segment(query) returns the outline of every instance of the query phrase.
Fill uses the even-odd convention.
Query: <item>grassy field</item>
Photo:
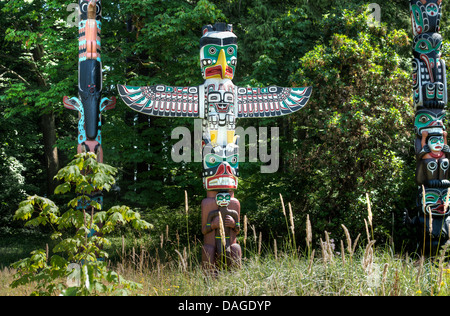
[[[373,243],[358,248],[354,253],[333,251],[330,244],[324,243],[319,255],[314,251],[309,254],[294,254],[288,246],[281,252],[272,245],[266,248],[263,255],[248,251],[241,268],[231,271],[221,271],[215,276],[205,274],[197,260],[189,261],[189,257],[178,256],[179,258],[165,264],[155,262],[154,266],[142,268],[140,261],[136,259],[117,266],[128,278],[140,283],[144,286],[135,294],[150,295],[188,295],[211,296],[219,295],[228,296],[259,296],[263,295],[288,296],[300,295],[305,296],[389,296],[446,295],[450,294],[450,271],[447,267],[444,256],[429,258],[393,255],[389,247],[375,247]]]
[[[396,253],[391,244],[379,245],[372,239],[371,212],[369,207],[364,242],[360,238],[361,234],[352,240],[351,234],[343,224],[345,240],[334,241],[326,231],[314,244],[311,234],[311,224],[308,216],[306,223],[306,240],[300,245],[295,244],[295,230],[290,206],[288,216],[283,203],[283,208],[286,219],[287,237],[264,243],[261,234],[256,233],[254,226],[247,232],[247,219],[244,217],[244,227],[239,239],[243,252],[242,266],[238,269],[219,271],[213,274],[207,273],[201,268],[201,241],[191,238],[189,244],[182,245],[177,232],[175,240],[169,239],[168,228],[157,238],[146,235],[109,238],[112,242],[107,251],[109,255],[108,267],[127,279],[140,284],[140,289],[133,291],[130,295],[161,296],[359,296],[427,296],[450,295],[450,268],[446,244],[440,253],[426,256],[416,253]],[[14,279],[15,270],[10,267],[11,263],[29,255],[30,251],[42,247],[43,237],[4,238],[0,239],[0,296],[28,295],[34,290],[33,283],[13,289],[9,286]],[[157,232],[153,232],[152,236],[157,236]],[[48,247],[51,253],[51,242]]]
[[[127,279],[137,282],[143,287],[130,294],[134,295],[157,296],[292,296],[429,296],[450,295],[450,269],[443,254],[433,258],[416,255],[395,255],[389,246],[378,246],[373,242],[357,245],[350,239],[351,247],[345,242],[336,247],[329,241],[326,234],[320,248],[315,251],[296,253],[288,241],[279,247],[276,243],[265,245],[256,242],[245,250],[242,267],[235,270],[223,270],[214,275],[207,274],[201,268],[199,243],[193,243],[189,249],[183,248],[169,253],[160,245],[150,247],[144,243],[138,247],[120,248],[120,237],[116,243],[116,249],[111,249],[111,253],[116,253],[118,260],[109,263],[111,268]],[[0,296],[28,295],[34,290],[32,285],[12,289],[8,286],[13,281],[14,270],[4,266],[0,271]]]

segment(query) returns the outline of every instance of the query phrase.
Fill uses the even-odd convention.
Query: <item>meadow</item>
[[[166,231],[161,233],[159,240],[141,236],[135,239],[123,236],[111,238],[112,242],[107,251],[110,255],[108,267],[128,280],[138,283],[139,288],[130,292],[129,295],[160,296],[365,296],[438,296],[450,294],[450,267],[447,260],[447,245],[442,246],[441,253],[423,256],[421,251],[410,253],[396,253],[391,244],[377,245],[376,241],[371,239],[370,225],[368,225],[363,242],[360,234],[351,234],[343,224],[346,239],[338,241],[330,239],[327,232],[316,242],[311,239],[311,223],[307,220],[306,231],[306,240],[300,245],[295,244],[295,228],[289,225],[289,216],[285,215],[290,234],[283,240],[275,240],[264,244],[261,234],[245,226],[240,238],[240,242],[243,252],[242,266],[238,269],[223,269],[214,273],[206,273],[201,267],[201,241],[192,239],[190,244],[181,245],[179,240],[170,240]],[[33,283],[12,289],[8,286],[14,279],[15,269],[4,265],[0,270],[0,296],[29,295],[33,290]],[[11,253],[16,249],[17,254],[11,254],[9,260],[20,255],[19,246],[9,248]],[[6,254],[6,248],[0,248],[2,254]]]

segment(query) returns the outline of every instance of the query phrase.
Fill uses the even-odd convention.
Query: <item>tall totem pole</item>
[[[449,164],[450,148],[447,143],[447,134],[444,122],[446,113],[445,109],[447,104],[447,87],[445,62],[441,58],[442,37],[439,33],[440,27],[441,10],[442,0],[410,0],[410,11],[413,35],[413,59],[412,63],[413,95],[415,110],[415,117],[414,124],[415,128],[416,180],[418,188],[416,204],[416,215],[412,220],[407,215],[407,220],[417,228],[419,243],[425,243],[421,246],[434,251],[449,238],[449,224],[448,191],[450,186],[449,175]]]
[[[239,174],[238,137],[235,133],[236,118],[250,118],[273,117],[292,113],[305,106],[312,92],[312,87],[296,88],[285,88],[274,86],[263,88],[249,88],[235,86],[232,82],[236,70],[237,60],[237,37],[232,30],[232,25],[223,22],[202,27],[202,36],[200,40],[200,66],[205,83],[194,87],[174,87],[162,85],[139,87],[118,85],[118,91],[125,104],[134,110],[147,115],[173,117],[189,117],[202,119],[202,132],[203,182],[207,197],[201,203],[202,221],[202,232],[204,236],[202,259],[205,268],[215,267],[218,255],[224,254],[227,265],[240,264],[241,256],[241,249],[237,242],[236,237],[240,229],[240,203],[234,196],[234,192],[237,188]]]
[[[102,69],[100,35],[101,37],[101,0],[79,0],[79,12],[80,16],[78,29],[79,33],[78,39],[79,43],[78,84],[79,96],[70,98],[66,96],[63,99],[64,106],[69,109],[78,111],[79,120],[78,123],[78,142],[77,153],[88,152],[94,152],[97,156],[98,162],[103,162],[103,157],[101,131],[101,112],[115,107],[116,98],[102,98]],[[101,204],[103,201],[102,192],[96,192],[91,198]],[[80,204],[80,208],[85,207]]]

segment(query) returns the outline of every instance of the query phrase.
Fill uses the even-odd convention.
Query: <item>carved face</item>
[[[425,64],[427,73],[429,77],[427,81],[434,83],[436,81],[438,81],[438,67],[440,67],[440,62],[442,43],[442,36],[437,33],[432,33],[430,34],[426,33],[417,36],[414,38],[413,49],[413,53],[414,57],[418,59]]]
[[[95,3],[96,7],[95,13],[98,20],[100,18],[102,9],[101,2],[101,0],[79,0],[79,4],[80,10],[81,20],[86,20],[87,18],[89,3]]]
[[[444,124],[445,116],[445,111],[440,109],[419,109],[416,113],[415,120],[415,124],[414,122],[416,134],[420,137],[425,129],[430,135],[433,134],[435,135],[438,134],[442,135],[445,128]]]
[[[203,149],[203,179],[205,190],[232,190],[237,189],[239,172],[239,159],[237,146],[231,150],[221,146],[217,146],[213,148],[212,143],[207,143]]]
[[[203,35],[200,41],[200,63],[203,77],[205,80],[214,78],[219,79],[228,79],[232,80],[234,76],[237,62],[237,37],[232,31],[232,26],[224,23],[217,23],[213,26],[209,25],[203,27]]]
[[[208,108],[213,108],[209,110],[209,112],[218,113],[229,113],[232,108],[234,104],[234,96],[233,92],[221,90],[220,90],[218,91],[209,92],[207,97],[208,103]]]
[[[439,32],[440,27],[441,9],[442,0],[410,0],[410,9],[411,21],[413,30],[413,34],[416,35],[428,32]]]
[[[430,136],[428,140],[428,145],[431,151],[436,152],[442,151],[444,144],[444,140],[443,136]]]
[[[432,215],[442,216],[449,213],[449,209],[445,210],[445,203],[447,198],[448,190],[447,188],[425,188],[425,199],[423,198],[423,194],[421,190],[418,199],[418,206],[423,209],[423,201],[425,201],[425,211],[428,215],[431,212]]]
[[[204,79],[217,78],[223,79],[227,78],[229,79],[233,79],[235,71],[237,60],[237,45],[227,45],[223,46],[217,45],[207,45],[201,48],[200,56],[202,72]]]
[[[219,207],[224,207],[228,206],[231,200],[231,195],[228,193],[218,193],[216,196],[216,202]]]

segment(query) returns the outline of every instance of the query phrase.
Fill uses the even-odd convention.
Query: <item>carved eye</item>
[[[226,92],[224,95],[224,101],[228,103],[233,103],[234,99],[234,97],[232,93]]]
[[[209,158],[209,162],[213,164],[217,161],[216,160],[214,156],[212,156]]]
[[[208,96],[208,102],[213,102],[211,103],[218,102],[221,100],[221,95],[218,93],[216,93],[212,92],[214,93],[209,93]]]
[[[229,156],[227,159],[228,163],[230,164],[232,168],[237,168],[238,166],[238,155],[232,155],[234,156]]]
[[[228,47],[227,50],[228,55],[233,55],[234,51],[234,47]]]
[[[427,123],[430,119],[426,116],[422,116],[419,118],[419,122],[422,123]]]
[[[208,54],[215,55],[217,51],[218,50],[214,47],[210,47],[208,51],[210,53]]]

